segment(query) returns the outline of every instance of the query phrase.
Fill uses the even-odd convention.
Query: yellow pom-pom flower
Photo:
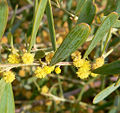
[[[60,74],[61,72],[61,71],[60,67],[56,67],[55,70],[56,74]]]
[[[95,68],[101,67],[104,63],[104,58],[102,57],[100,57],[96,59],[96,63],[95,63],[97,67]]]
[[[14,73],[10,71],[7,71],[3,73],[3,79],[4,79],[6,83],[10,83],[14,81],[15,79],[15,74]]]
[[[96,69],[100,67],[104,64],[104,58],[102,57],[100,57],[96,59],[95,62],[94,64],[93,62],[92,69]],[[99,74],[91,73],[92,78],[93,77],[97,77],[98,75]]]
[[[52,71],[51,67],[47,66],[44,66],[43,69],[46,74],[50,74]]]
[[[19,54],[10,54],[8,57],[8,62],[12,64],[16,64],[20,63],[20,58]]]
[[[45,58],[48,64],[49,63],[50,63],[51,60],[54,55],[54,52],[50,52],[52,53],[48,53]]]
[[[41,92],[42,93],[48,93],[48,89],[49,90],[47,86],[46,85],[42,87]]]
[[[85,60],[84,64],[80,67],[78,68],[78,72],[75,73],[79,76],[77,77],[80,77],[82,79],[88,78],[89,74],[90,76],[91,70],[90,72],[91,67],[90,62],[86,60]]]
[[[35,70],[35,76],[39,78],[45,78],[46,74],[47,75],[45,71],[43,71],[45,70],[40,67],[36,67],[38,68]]]
[[[76,67],[80,67],[85,63],[85,59],[75,58],[73,61],[73,65]]]
[[[30,53],[24,53],[22,57],[22,60],[24,64],[32,64],[34,60],[34,55]]]

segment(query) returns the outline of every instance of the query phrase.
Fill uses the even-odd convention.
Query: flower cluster
[[[19,54],[18,54],[16,49],[13,49],[12,52],[8,57],[8,62],[12,64],[17,64],[21,62],[21,61],[25,64],[32,64],[34,60],[34,55],[30,53],[27,53],[27,52],[22,55],[22,59]]]
[[[94,69],[95,69],[102,66],[104,63],[104,58],[101,57],[96,59],[95,62],[96,63],[93,63],[92,67],[90,62],[91,61],[85,60],[87,59],[82,59],[81,53],[79,51],[75,51],[75,52],[71,54],[71,56],[73,60],[73,64],[76,68],[77,66],[78,71],[76,73],[78,76],[79,77],[82,79],[88,78],[90,74],[92,75],[90,76],[95,77],[99,74],[91,73],[91,68],[91,66],[93,70]]]
[[[14,81],[15,79],[15,74],[14,73],[10,71],[7,71],[3,73],[3,79],[4,79],[6,83],[10,83]]]
[[[34,61],[34,55],[30,53],[24,53],[21,57],[17,52],[17,50],[13,48],[11,54],[9,54],[8,58],[8,62],[11,64],[16,64],[24,62],[22,63],[26,64],[32,64]],[[2,73],[3,77],[3,79],[7,82],[5,83],[10,83],[14,81],[15,77],[15,74],[11,71],[7,71]]]
[[[76,73],[78,76],[79,77],[82,79],[88,78],[89,74],[90,76],[90,71],[91,67],[90,62],[86,60],[81,58],[82,57],[80,52],[79,51],[75,51],[75,52],[71,54],[71,56],[73,60],[73,65],[78,68],[78,71]]]
[[[24,64],[32,64],[34,60],[34,55],[30,53],[24,53],[22,57],[22,60]]]
[[[36,69],[34,73],[34,74],[36,77],[41,79],[45,77],[49,74],[51,74],[52,71],[53,73],[54,69],[56,74],[60,74],[61,72],[61,71],[60,67],[56,67],[55,69],[55,66],[46,66],[49,65],[50,62],[54,54],[53,52],[50,53],[48,53],[45,58],[46,60],[47,65],[45,65],[41,67],[40,66],[36,68]]]
[[[55,73],[58,74],[62,73],[61,72],[61,71],[60,67],[56,67],[55,69]]]
[[[43,78],[47,76],[45,75],[52,73],[50,72],[54,71],[54,66],[49,67],[51,66],[44,66],[43,68],[41,67],[36,67],[38,68],[34,71],[36,72],[34,73],[37,78]]]
[[[19,54],[13,54],[13,53],[9,55],[8,58],[8,62],[12,64],[16,64],[20,63],[21,59],[20,61],[20,58]]]

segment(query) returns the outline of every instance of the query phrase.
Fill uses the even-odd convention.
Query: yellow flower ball
[[[45,71],[43,71],[45,70],[40,67],[36,67],[38,68],[35,70],[35,76],[39,78],[45,78],[46,74],[47,75]]]
[[[15,74],[14,73],[10,71],[7,71],[3,73],[3,79],[4,79],[6,83],[12,83],[15,79]]]
[[[19,54],[10,54],[8,57],[8,62],[12,64],[16,64],[20,63],[21,59],[20,61],[20,57]]]
[[[56,74],[60,74],[61,72],[61,71],[60,67],[56,67],[55,70]]]
[[[91,68],[90,62],[86,60],[85,59],[83,66],[82,64],[80,68],[78,68],[78,72],[75,73],[79,76],[77,77],[80,77],[82,79],[88,78],[91,72],[90,70]]]
[[[42,93],[48,93],[48,89],[49,90],[47,86],[46,85],[42,87],[41,92]]]
[[[80,77],[82,79],[88,78],[90,73],[90,70],[88,70],[83,67],[82,67],[77,70],[79,71],[75,73],[79,76],[77,77]]]
[[[73,65],[76,67],[80,67],[85,63],[85,59],[75,58],[73,61]]]
[[[34,55],[30,53],[24,53],[22,57],[22,60],[24,64],[32,64],[34,60]]]
[[[47,66],[44,66],[43,69],[46,74],[50,74],[52,72],[51,67]]]
[[[100,57],[96,59],[95,63],[98,67],[97,68],[102,66],[104,63],[104,58],[102,57]]]

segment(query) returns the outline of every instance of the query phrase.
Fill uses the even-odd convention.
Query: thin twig
[[[0,72],[8,71],[9,70],[13,68],[21,67],[30,66],[39,66],[41,64],[38,62],[31,64],[0,64],[0,68],[2,68]],[[72,65],[72,62],[60,62],[55,65],[58,66],[60,65],[61,66],[67,66],[65,65],[69,66]]]
[[[58,97],[54,95],[47,93],[49,94],[44,93],[46,94],[41,94],[48,97],[51,97],[53,100],[58,101],[67,102],[72,103],[76,103],[76,101],[70,100],[63,98]],[[83,102],[79,102],[79,104],[85,106],[89,107],[93,109],[96,107],[94,106]]]

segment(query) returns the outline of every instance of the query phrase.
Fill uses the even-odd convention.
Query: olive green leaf
[[[116,20],[116,21],[112,27],[115,28],[120,28],[120,20]],[[104,16],[100,18],[102,22],[106,17],[107,16],[105,16]]]
[[[35,14],[35,18],[34,19],[32,32],[31,37],[29,49],[29,53],[30,52],[32,47],[35,43],[36,37],[40,23],[42,18],[44,14],[45,8],[46,8],[47,0],[40,0],[40,1],[37,7]]]
[[[39,52],[38,50],[35,54],[35,59],[39,59],[38,60],[44,57],[45,56],[45,52],[41,50]]]
[[[120,60],[116,61],[115,61],[111,63],[103,65],[103,66],[98,68],[92,71],[95,73],[102,74],[110,75],[111,74],[120,74]]]
[[[87,0],[82,7],[79,13],[79,15],[78,19],[77,24],[84,22],[85,23],[91,24],[95,16],[96,10],[96,9],[95,5],[94,5],[92,0]],[[85,0],[83,0],[83,1],[84,1]]]
[[[2,78],[0,81],[0,100],[1,102],[1,98],[6,84],[4,80]]]
[[[75,14],[78,14],[80,11],[82,7],[87,0],[79,0],[77,4],[76,11],[75,9]]]
[[[8,16],[8,6],[6,0],[0,0],[0,39],[1,39],[3,35],[7,24]]]
[[[4,85],[0,86],[0,89],[2,88],[4,89],[0,90],[0,108],[0,113],[15,113],[14,97],[13,96],[12,85],[8,83],[5,83],[4,80],[1,80],[0,83],[2,82],[3,84]]]
[[[117,6],[116,11],[119,15],[120,17],[120,0],[116,0],[116,2]]]
[[[101,101],[107,97],[108,96],[120,86],[120,80],[119,80],[117,85],[114,83],[100,92],[100,93],[97,94],[93,100],[94,105],[95,104]]]
[[[114,24],[116,21],[118,17],[118,14],[115,12],[113,12],[107,16],[104,20],[100,27],[98,28],[97,32],[96,32],[94,37],[90,45],[84,55],[84,57],[85,59],[96,46],[98,43],[99,42],[101,41],[109,30]]]
[[[54,52],[56,49],[56,40],[55,31],[53,18],[52,9],[50,0],[48,0],[46,8],[46,13],[48,21],[48,25],[50,33],[50,36],[53,48]]]
[[[60,46],[55,53],[55,54],[52,59],[50,65],[53,65],[59,62],[64,60],[66,58],[80,46],[85,42],[90,32],[90,28],[88,24],[82,23],[80,24],[75,26],[68,34],[61,45]]]

